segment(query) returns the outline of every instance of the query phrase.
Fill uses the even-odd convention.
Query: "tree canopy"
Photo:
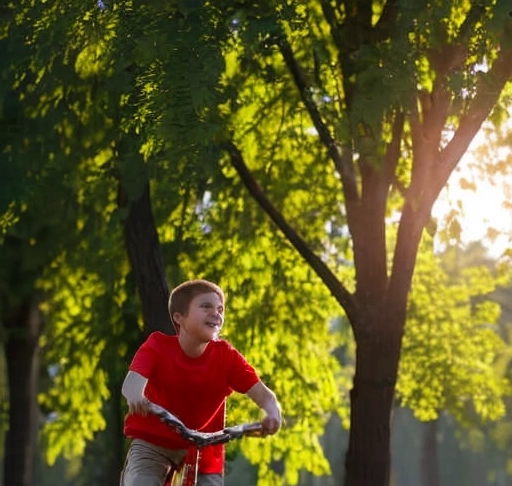
[[[38,294],[47,323],[41,342],[56,373],[39,402],[58,417],[47,425],[53,459],[76,437],[74,454],[102,426],[101,408],[123,371],[115,363],[126,359],[145,329],[171,329],[163,304],[168,287],[194,275],[214,279],[229,293],[227,336],[254,361],[266,381],[278,392],[291,427],[261,446],[243,445],[250,459],[261,463],[260,484],[293,484],[302,466],[317,474],[328,471],[317,441],[330,413],[337,412],[351,427],[346,463],[346,486],[389,484],[389,425],[414,269],[425,228],[435,232],[431,206],[484,121],[501,122],[510,97],[512,24],[509,1],[396,2],[386,1],[195,2],[55,3],[17,2],[2,12],[2,127],[2,188],[1,213],[3,282],[23,282],[25,295]],[[434,272],[429,276],[447,292],[420,297],[413,286],[410,327],[404,338],[405,350],[431,317],[413,299],[449,298],[462,305],[440,318],[473,324],[492,317],[494,310],[486,304],[470,315],[467,300],[489,276],[479,273],[474,286],[449,288],[444,275]],[[340,317],[350,324],[355,342],[355,368],[342,368],[331,354],[346,338],[329,328],[332,319]],[[420,376],[404,375],[397,390],[403,399],[416,406],[413,383]],[[285,478],[269,470],[270,461],[285,461]],[[430,414],[455,402],[439,400],[422,409]],[[6,290],[2,296],[4,317],[15,309]],[[489,335],[490,352],[500,346]],[[73,427],[79,412],[83,429]],[[476,362],[490,366],[489,355]],[[77,388],[77,379],[88,383]]]

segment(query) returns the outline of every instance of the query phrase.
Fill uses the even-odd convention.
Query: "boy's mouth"
[[[208,327],[213,328],[219,328],[221,327],[221,323],[219,322],[215,322],[209,321],[205,323]]]

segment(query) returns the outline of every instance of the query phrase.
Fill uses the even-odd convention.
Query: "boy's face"
[[[176,311],[173,315],[173,319],[179,326],[179,331],[180,335],[184,333],[198,342],[206,342],[218,338],[224,321],[224,306],[220,297],[215,292],[211,292],[198,295],[191,300],[186,314],[182,314]]]

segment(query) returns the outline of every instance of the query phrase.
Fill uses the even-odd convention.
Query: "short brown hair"
[[[190,302],[198,295],[214,292],[219,296],[223,305],[225,301],[225,296],[223,290],[216,284],[204,279],[196,279],[184,282],[173,289],[170,295],[168,303],[168,308],[171,320],[177,332],[179,331],[179,327],[173,320],[173,315],[176,311],[182,314],[187,314],[189,308]]]

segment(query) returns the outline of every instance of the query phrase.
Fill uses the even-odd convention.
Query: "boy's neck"
[[[186,355],[192,358],[196,358],[201,356],[204,352],[209,343],[210,342],[197,342],[196,340],[192,340],[182,333],[178,333],[178,340],[181,348]]]

